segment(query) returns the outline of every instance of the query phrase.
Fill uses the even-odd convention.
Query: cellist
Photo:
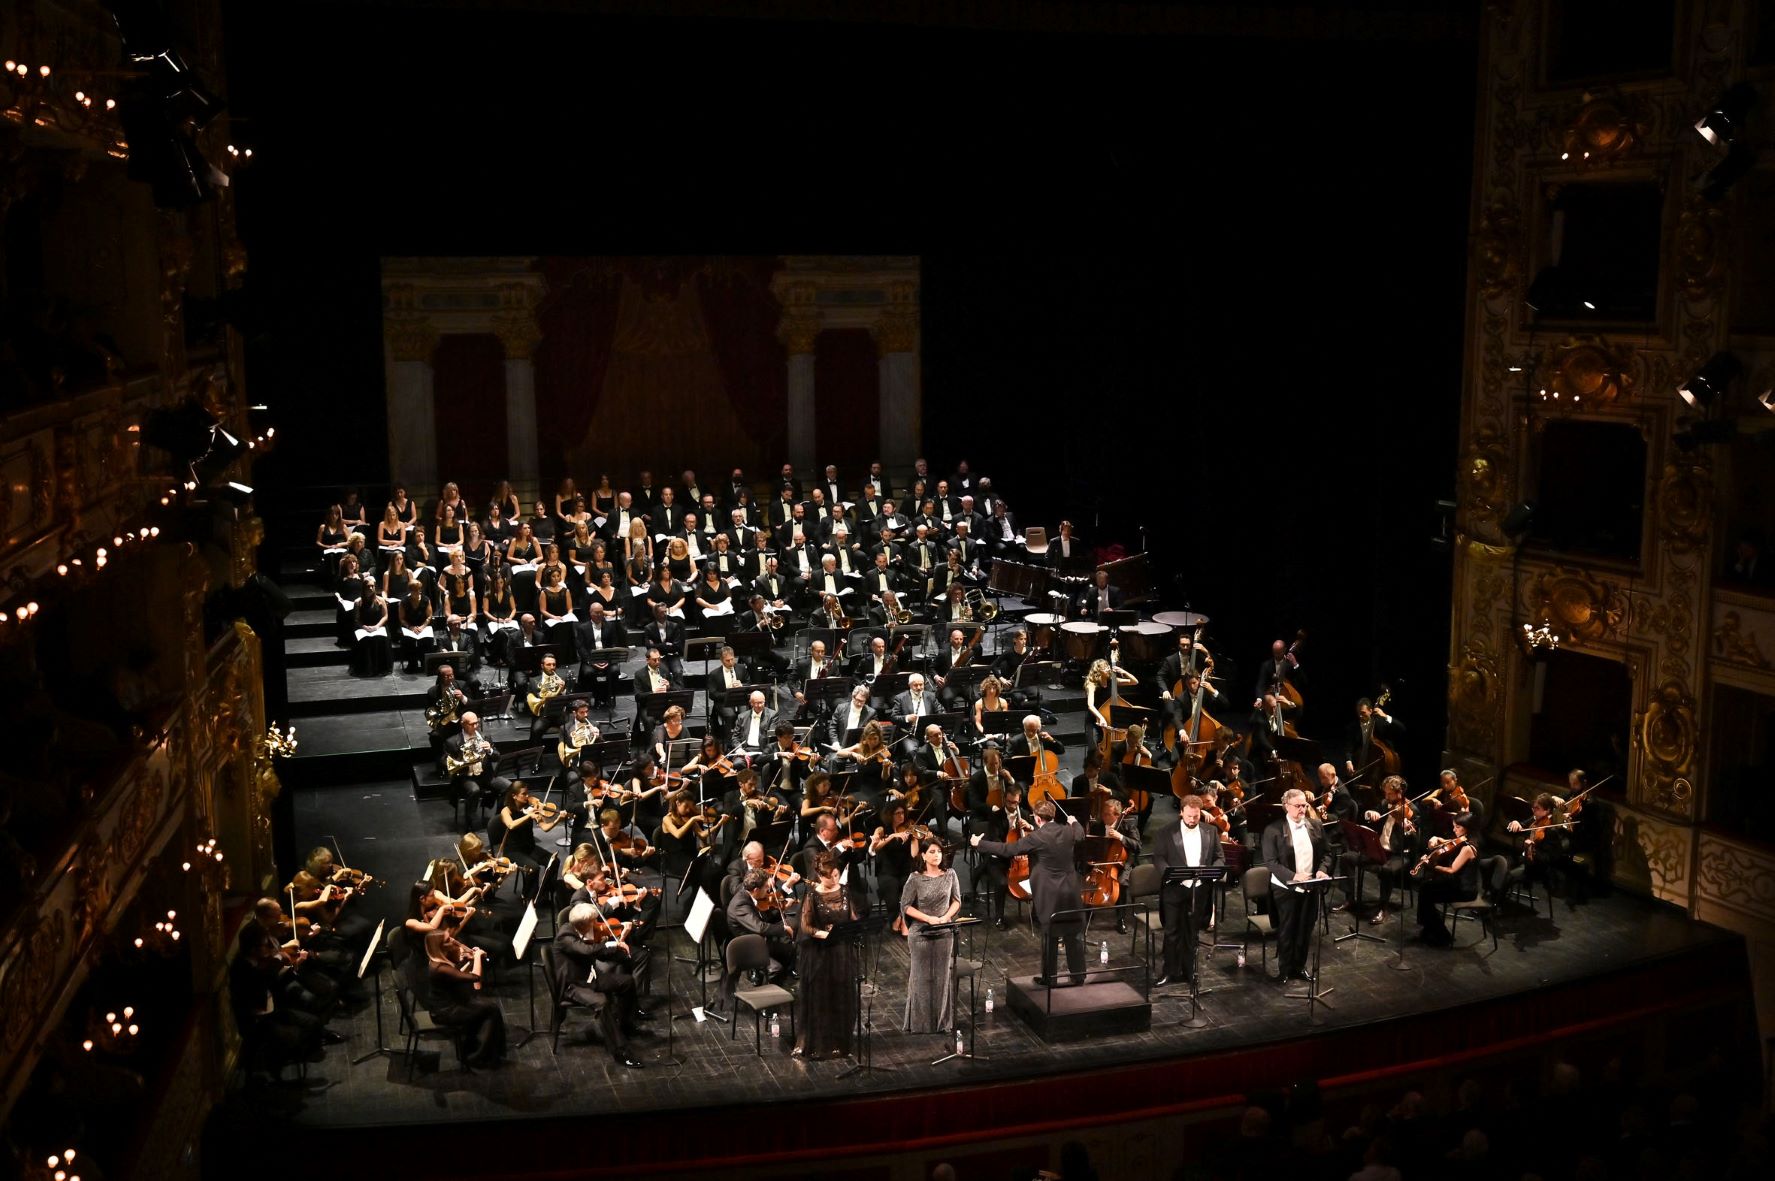
[[[990,900],[991,917],[999,929],[1006,930],[1005,907],[1008,888],[1008,876],[1017,840],[1034,829],[1033,821],[1023,804],[1023,788],[1007,775],[1002,782],[1003,804],[988,806],[983,832],[989,839],[1011,845],[1013,853],[1009,855],[986,854],[979,858],[980,871],[986,879]]]

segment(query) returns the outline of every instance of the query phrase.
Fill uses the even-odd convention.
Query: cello
[[[1007,891],[1010,896],[1024,902],[1030,901],[1032,896],[1027,880],[1029,876],[1029,859],[1027,855],[1013,855],[1007,870]],[[1022,808],[1006,810],[1007,825],[1006,846],[1016,843],[1024,832],[1030,831],[1032,825],[1022,817]]]

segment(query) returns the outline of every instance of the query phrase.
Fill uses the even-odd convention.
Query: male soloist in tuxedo
[[[1271,897],[1278,928],[1278,961],[1281,979],[1304,979],[1320,894],[1287,888],[1293,882],[1329,876],[1331,856],[1318,823],[1307,816],[1308,802],[1304,793],[1293,788],[1283,795],[1284,816],[1273,822],[1263,833],[1260,864],[1271,872]]]
[[[1151,846],[1153,862],[1161,874],[1160,910],[1164,928],[1163,951],[1164,973],[1154,986],[1188,982],[1194,978],[1197,934],[1206,924],[1212,911],[1214,892],[1211,881],[1164,882],[1165,875],[1174,868],[1224,867],[1219,830],[1202,819],[1202,798],[1191,793],[1180,801],[1180,820],[1161,831]]]

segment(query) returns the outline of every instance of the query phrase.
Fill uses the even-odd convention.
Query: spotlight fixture
[[[1694,125],[1696,130],[1707,143],[1716,147],[1734,142],[1750,109],[1756,100],[1757,94],[1753,85],[1741,81],[1727,89],[1715,102],[1710,110]]]
[[[252,486],[230,480],[217,491],[221,497],[238,506],[244,506],[253,496],[254,490]]]
[[[1677,388],[1677,393],[1689,406],[1704,411],[1725,392],[1731,382],[1743,373],[1742,365],[1734,355],[1728,352],[1716,352],[1696,374]]]
[[[1732,419],[1693,421],[1684,429],[1677,432],[1672,439],[1678,449],[1686,453],[1693,453],[1698,447],[1722,444],[1734,440],[1738,434],[1737,421]]]
[[[1748,174],[1755,164],[1756,152],[1744,144],[1733,144],[1724,158],[1697,179],[1694,186],[1705,200],[1716,203],[1722,200],[1731,186]]]
[[[1757,398],[1758,404],[1771,413],[1775,413],[1775,388],[1771,388],[1763,391]]]
[[[1505,517],[1501,526],[1503,533],[1511,539],[1516,539],[1529,531],[1533,524],[1537,508],[1534,501],[1523,501],[1515,505]]]

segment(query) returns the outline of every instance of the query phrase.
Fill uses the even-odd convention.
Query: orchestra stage
[[[550,1053],[548,988],[540,967],[504,967],[493,984],[513,1048],[501,1069],[463,1073],[449,1044],[427,1039],[411,1064],[403,1054],[390,975],[379,1000],[387,1053],[351,1064],[377,1047],[376,1007],[333,1020],[345,1037],[297,1082],[251,1088],[235,1104],[225,1128],[255,1144],[303,1143],[360,1166],[397,1160],[404,1172],[460,1171],[462,1159],[497,1143],[502,1176],[668,1176],[751,1163],[885,1157],[917,1147],[959,1148],[997,1138],[1197,1110],[1238,1110],[1246,1096],[1309,1080],[1345,1079],[1435,1063],[1446,1069],[1511,1050],[1747,1000],[1748,972],[1742,940],[1660,904],[1614,892],[1549,906],[1543,891],[1536,914],[1516,905],[1500,915],[1497,950],[1474,922],[1459,923],[1452,951],[1415,944],[1411,916],[1360,929],[1384,940],[1346,939],[1349,918],[1335,914],[1323,944],[1322,986],[1332,991],[1313,1008],[1265,977],[1256,940],[1243,967],[1236,947],[1202,948],[1200,1017],[1192,1028],[1189,992],[1174,987],[1152,994],[1149,1029],[1048,1042],[1007,1004],[1007,981],[1037,971],[1038,943],[1026,925],[969,927],[981,972],[972,1056],[937,1061],[955,1048],[950,1036],[900,1032],[909,953],[891,932],[870,951],[872,1069],[853,1073],[849,1062],[791,1060],[788,1024],[756,1054],[752,1024],[699,1023],[686,1016],[704,995],[690,963],[695,951],[681,930],[655,936],[655,1019],[632,1047],[646,1068],[626,1070],[588,1036],[592,1023],[582,1011],[570,1011],[557,1053]],[[279,769],[291,786],[298,847],[339,842],[347,859],[388,881],[362,898],[372,917],[399,922],[409,880],[458,836],[448,800],[428,797],[411,769],[429,758],[417,675],[354,683],[333,660],[290,667],[291,702],[304,747]],[[1116,935],[1112,922],[1091,931],[1091,965],[1104,945],[1126,982],[1147,987],[1145,936]],[[1073,770],[1085,732],[1078,689],[1048,695]],[[1238,943],[1246,924],[1235,884],[1216,936]],[[562,1155],[560,1141],[619,1133],[620,1149]],[[489,726],[501,747],[525,740],[519,722]],[[1149,833],[1176,817],[1169,796],[1156,806]],[[809,1145],[813,1127],[834,1129],[832,1142]],[[956,860],[965,892],[973,877],[965,856]]]
[[[1038,945],[1028,929],[971,928],[986,965],[978,999],[993,988],[995,1012],[980,1012],[973,1057],[933,1063],[953,1048],[948,1037],[900,1033],[908,951],[891,934],[875,952],[870,1017],[874,1070],[849,1075],[850,1062],[804,1062],[788,1058],[788,1026],[756,1056],[751,1024],[671,1022],[700,999],[690,964],[673,964],[670,1001],[655,1001],[652,1034],[634,1043],[646,1069],[626,1070],[588,1036],[587,1016],[571,1012],[557,1054],[549,1052],[547,985],[536,968],[536,1033],[499,1071],[463,1073],[448,1046],[424,1041],[413,1074],[400,1052],[350,1065],[377,1044],[374,1009],[333,1022],[348,1038],[308,1068],[305,1084],[256,1092],[254,1115],[354,1153],[382,1151],[389,1128],[514,1121],[529,1125],[509,1166],[547,1168],[549,1127],[582,1128],[586,1119],[623,1116],[625,1163],[610,1175],[686,1172],[733,1154],[713,1137],[673,1135],[687,1109],[712,1129],[728,1118],[743,1123],[748,1151],[764,1155],[802,1152],[810,1114],[860,1130],[846,1142],[860,1151],[891,1152],[894,1142],[968,1136],[1025,1126],[1044,1101],[1060,1101],[1072,1120],[1188,1104],[1416,1062],[1485,1053],[1657,1003],[1715,1003],[1747,987],[1741,940],[1657,903],[1616,893],[1584,902],[1505,913],[1496,952],[1474,923],[1460,923],[1458,948],[1440,951],[1410,941],[1397,918],[1376,929],[1386,942],[1325,940],[1321,983],[1332,991],[1314,1011],[1263,976],[1256,943],[1242,969],[1235,949],[1203,950],[1201,1028],[1193,1028],[1187,990],[1154,993],[1150,1030],[1048,1044],[1005,1005],[1007,978],[1034,972]],[[306,840],[334,833],[365,833],[363,863],[391,871],[449,840],[447,806],[414,801],[409,784],[387,782],[300,792],[297,819]],[[504,970],[495,988],[514,1044],[533,1026],[524,968]],[[1092,964],[1106,939],[1114,968],[1144,955],[1143,943],[1107,928],[1092,932]],[[402,891],[398,885],[371,896],[378,916],[396,921]],[[1244,926],[1234,890],[1219,935],[1236,941]],[[381,999],[386,1044],[400,1050],[391,990]],[[675,932],[668,945],[677,956],[693,955],[686,936]],[[466,1132],[477,1146],[499,1134],[490,1126]],[[1332,916],[1331,937],[1349,929],[1344,916]],[[403,1157],[439,1142],[420,1136]],[[956,1088],[979,1089],[956,1104]]]

